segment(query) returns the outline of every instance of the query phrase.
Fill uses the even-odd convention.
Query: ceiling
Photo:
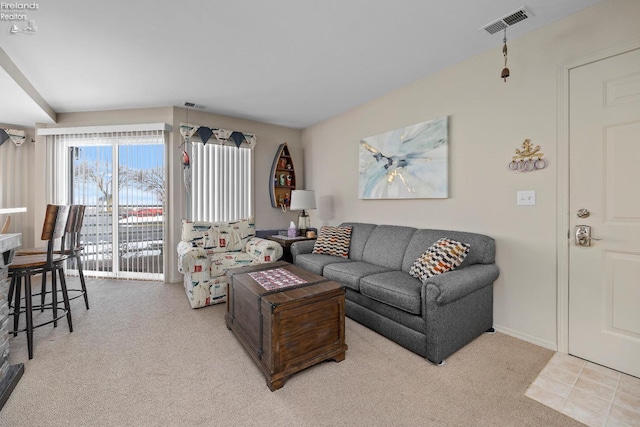
[[[31,127],[37,122],[53,123],[51,108],[55,113],[183,105],[187,101],[202,105],[210,112],[296,128],[304,128],[355,107],[400,87],[490,49],[500,55],[503,33],[490,34],[480,28],[526,5],[534,16],[509,28],[506,35],[511,40],[598,2],[600,0],[310,0],[170,1],[148,0],[44,0],[36,3],[39,9],[1,12],[25,14],[37,27],[36,33],[9,34],[10,21],[0,20],[0,123]],[[496,75],[501,70],[501,58],[496,58]],[[16,21],[19,28],[25,27],[28,21]]]

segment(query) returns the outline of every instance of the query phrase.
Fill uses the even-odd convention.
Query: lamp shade
[[[293,190],[291,194],[290,210],[305,210],[316,209],[315,191],[311,190]]]

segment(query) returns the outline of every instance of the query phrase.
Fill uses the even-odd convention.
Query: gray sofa
[[[347,222],[340,225],[352,227],[348,259],[312,252],[314,241],[295,242],[291,248],[293,264],[344,285],[346,292],[346,312],[347,316],[435,363],[442,364],[447,357],[483,333],[492,331],[493,283],[500,274],[495,261],[495,242],[493,238],[475,233],[414,228],[410,227]],[[425,250],[443,236],[471,245],[469,253],[458,269],[428,278],[423,282],[408,274],[414,262]]]

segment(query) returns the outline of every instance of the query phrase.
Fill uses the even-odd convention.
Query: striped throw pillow
[[[352,227],[322,226],[314,246],[312,253],[319,254],[324,254],[336,256],[344,258],[348,258]]]
[[[470,248],[469,244],[463,243],[447,238],[441,238],[424,252],[413,264],[409,272],[410,275],[423,281],[427,278],[453,270],[461,264],[469,252]]]

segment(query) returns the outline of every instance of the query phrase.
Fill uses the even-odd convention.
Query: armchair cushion
[[[246,266],[256,264],[256,259],[251,256],[250,254],[242,252],[227,252],[223,253],[218,253],[211,255],[210,278],[224,276],[229,269],[233,268]]]
[[[255,236],[255,227],[252,220],[248,219],[231,222],[183,222],[182,235],[181,241],[191,242],[192,246],[202,248],[209,254],[213,253],[235,251],[242,251],[249,239]]]

